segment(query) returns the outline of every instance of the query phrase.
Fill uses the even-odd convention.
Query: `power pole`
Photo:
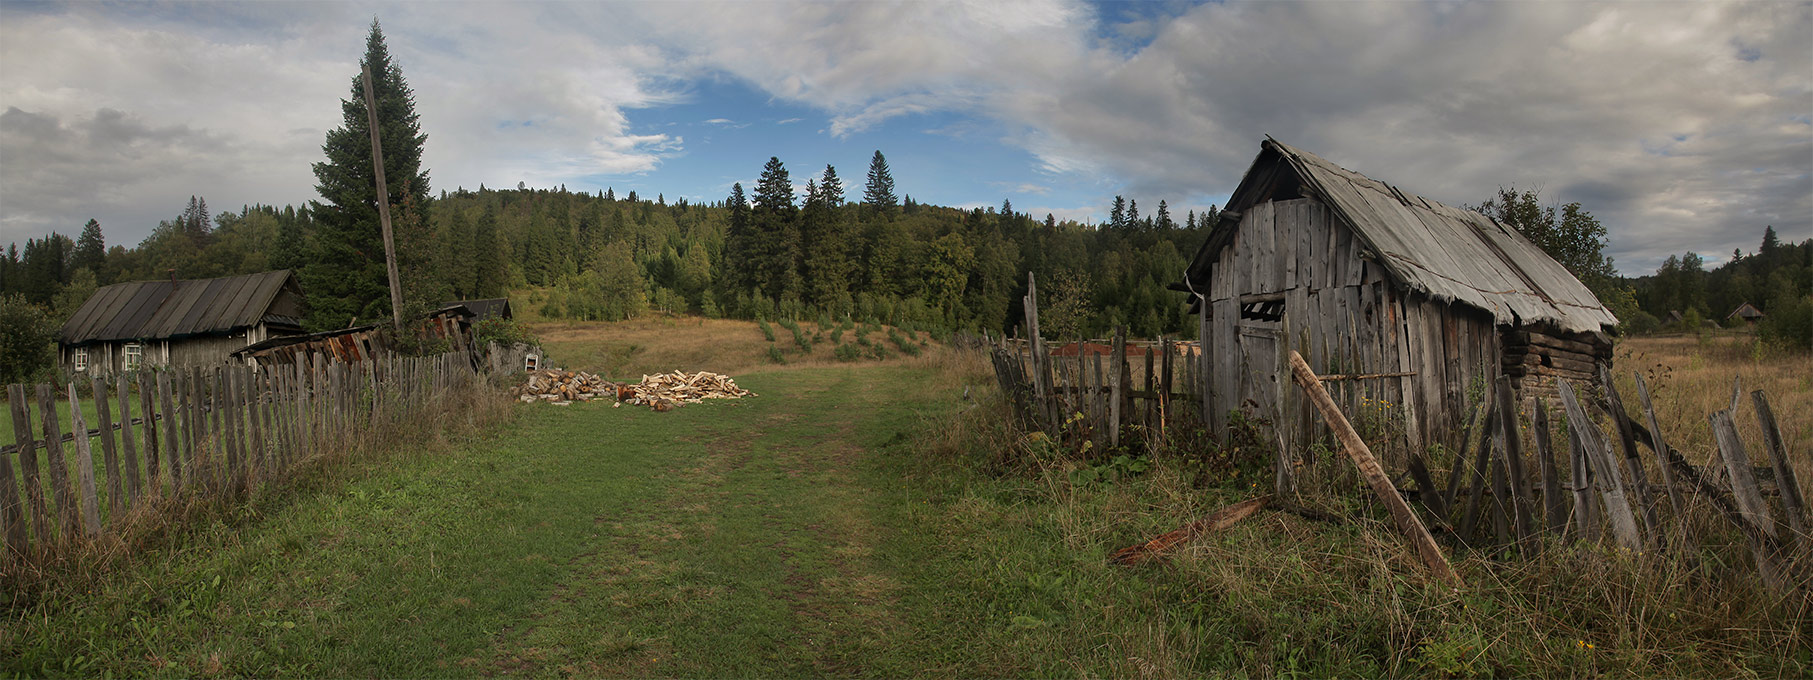
[[[370,67],[368,62],[362,67],[364,96],[371,136],[372,153],[376,179],[377,199],[385,252],[394,327],[400,332],[403,327],[401,315],[402,299],[390,214],[374,92]]]

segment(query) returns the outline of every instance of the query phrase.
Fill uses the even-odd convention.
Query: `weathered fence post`
[[[123,373],[116,377],[116,388],[121,416],[120,421],[120,440],[123,450],[127,492],[126,502],[121,505],[129,507],[135,503],[141,494],[141,481],[139,463],[136,447],[135,434],[132,428],[133,422],[130,409],[130,398],[131,383]],[[145,411],[145,417],[149,417],[149,412]]]
[[[1751,394],[1765,441],[1765,447],[1769,452],[1790,529],[1798,542],[1806,542],[1809,530],[1806,519],[1804,503],[1796,473],[1788,458],[1788,451],[1783,441],[1782,435],[1764,391],[1756,389]]]
[[[1599,487],[1605,510],[1618,540],[1623,547],[1634,551],[1643,549],[1644,542],[1626,496],[1616,460],[1612,458],[1608,447],[1600,437],[1600,432],[1579,404],[1571,386],[1565,380],[1556,382],[1568,415],[1570,432],[1576,432],[1580,444],[1589,458]]]
[[[1631,486],[1638,495],[1645,525],[1649,533],[1647,537],[1652,547],[1659,547],[1665,540],[1656,511],[1657,500],[1647,480],[1647,476],[1636,448],[1634,435],[1628,415],[1614,384],[1608,366],[1600,364],[1598,373],[1606,395],[1608,408],[1618,434],[1625,463],[1630,471]]]
[[[1508,376],[1501,375],[1497,382],[1497,402],[1501,412],[1505,447],[1504,452],[1509,476],[1510,498],[1518,539],[1524,542],[1526,548],[1535,531],[1531,517],[1532,507],[1528,501],[1526,484],[1528,479],[1524,465],[1520,421]]]
[[[99,534],[100,528],[99,510],[90,437],[85,417],[83,416],[76,383],[70,381],[67,385],[67,398],[71,411],[72,452],[76,460],[77,479],[83,535],[91,538]]]
[[[1675,518],[1676,534],[1680,547],[1689,552],[1696,550],[1697,542],[1689,530],[1686,514],[1688,506],[1675,486],[1674,476],[1668,459],[1666,441],[1654,412],[1652,401],[1645,380],[1640,372],[1635,372],[1634,377],[1639,397],[1650,431],[1652,448],[1657,460],[1660,476],[1666,491]]]
[[[1422,523],[1403,500],[1369,449],[1335,405],[1315,375],[1297,352],[1291,351],[1289,357],[1294,380],[1306,392],[1336,434],[1363,477],[1373,489],[1426,564],[1439,579],[1457,588],[1465,586],[1462,580],[1452,568]]]
[[[1559,536],[1567,529],[1567,513],[1562,496],[1557,466],[1553,454],[1550,423],[1546,403],[1539,397],[1535,397],[1532,402],[1534,439],[1538,455],[1543,487],[1545,522],[1549,531]]]
[[[31,513],[32,537],[39,545],[49,544],[52,522],[39,471],[39,460],[36,450],[36,442],[31,433],[30,409],[27,401],[25,385],[9,385],[8,391],[18,455],[20,462],[24,497]]]
[[[59,519],[59,537],[66,542],[79,531],[80,520],[77,512],[75,496],[68,473],[68,464],[61,445],[61,433],[55,407],[54,388],[48,384],[38,384],[36,389],[51,481]]]
[[[4,522],[6,556],[23,554],[27,548],[25,491],[17,487],[10,455],[0,453],[0,521]],[[21,385],[9,385],[7,389],[14,424],[15,450],[20,456],[22,469],[26,459],[35,460],[35,451],[29,430],[29,424],[23,414],[23,390]],[[35,475],[24,475],[27,484],[35,482]]]
[[[104,473],[107,478],[107,487],[108,497],[107,508],[110,522],[116,522],[121,513],[125,491],[115,442],[110,402],[107,397],[105,382],[97,375],[91,378],[91,392],[96,405],[99,430],[103,453]],[[130,412],[125,412],[128,420]]]

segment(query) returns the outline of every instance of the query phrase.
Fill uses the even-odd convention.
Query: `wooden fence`
[[[48,384],[7,386],[13,444],[0,448],[0,530],[8,559],[117,531],[149,499],[182,495],[219,496],[245,493],[259,484],[284,479],[308,459],[347,448],[371,433],[443,405],[450,397],[483,381],[464,352],[417,358],[393,356],[349,364],[315,355],[305,363],[264,367],[256,372],[244,365],[149,370],[57,388]]]
[[[1534,461],[1526,457],[1526,431],[1507,377],[1500,379],[1487,404],[1474,415],[1462,437],[1469,443],[1459,453],[1445,481],[1434,480],[1420,453],[1413,454],[1408,472],[1427,515],[1467,544],[1493,549],[1516,548],[1526,551],[1540,549],[1542,535],[1597,541],[1607,536],[1631,551],[1668,550],[1692,556],[1720,525],[1734,528],[1744,537],[1764,583],[1781,592],[1806,585],[1809,542],[1807,504],[1765,393],[1759,389],[1749,394],[1764,436],[1758,450],[1770,460],[1757,468],[1733,424],[1733,416],[1742,406],[1741,391],[1734,385],[1730,407],[1708,415],[1720,457],[1710,471],[1691,464],[1664,439],[1642,375],[1635,377],[1642,423],[1630,414],[1604,366],[1597,386],[1558,383],[1565,449],[1554,441],[1548,406],[1539,396],[1526,402]],[[1765,470],[1774,484],[1759,483],[1756,470]],[[1587,398],[1587,390],[1603,390],[1603,399]],[[1597,423],[1600,415],[1611,424],[1610,435]],[[1290,481],[1280,478],[1279,488],[1288,488]]]

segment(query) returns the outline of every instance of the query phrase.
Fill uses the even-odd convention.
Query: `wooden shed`
[[[1327,382],[1351,419],[1402,434],[1414,449],[1431,443],[1456,444],[1460,422],[1500,375],[1512,375],[1520,391],[1553,391],[1556,378],[1592,380],[1598,363],[1610,362],[1609,328],[1618,321],[1576,277],[1517,232],[1479,213],[1453,208],[1372,179],[1268,138],[1176,289],[1190,292],[1205,350],[1204,418],[1222,433],[1233,410],[1277,424],[1288,445],[1301,446],[1325,432],[1289,377],[1288,350],[1297,350]]]

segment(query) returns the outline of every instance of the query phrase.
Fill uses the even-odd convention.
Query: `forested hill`
[[[549,318],[615,320],[649,309],[732,317],[851,317],[932,327],[1004,330],[1017,321],[1028,270],[1040,277],[1045,326],[1059,332],[1099,334],[1115,323],[1127,323],[1136,335],[1192,334],[1181,295],[1169,290],[1206,234],[1207,215],[1173,218],[1165,207],[1142,217],[1136,203],[1116,209],[1117,222],[1097,227],[1019,214],[1009,206],[968,210],[919,204],[908,197],[900,204],[849,202],[837,191],[820,191],[822,174],[809,181],[809,195],[795,198],[779,161],[771,161],[763,184],[741,208],[735,195],[706,205],[604,191],[594,194],[554,189],[456,190],[398,210],[394,219],[407,299],[420,308],[443,300],[503,296],[509,289],[536,288],[536,309]],[[98,285],[129,280],[226,276],[275,268],[310,269],[325,237],[307,208],[255,206],[209,218],[205,201],[193,199],[181,215],[162,223],[137,247],[105,246],[99,226],[91,223],[78,240],[56,234],[10,248],[0,259],[0,293],[18,292],[65,318]],[[344,327],[351,319],[314,315],[308,322],[314,328]]]

